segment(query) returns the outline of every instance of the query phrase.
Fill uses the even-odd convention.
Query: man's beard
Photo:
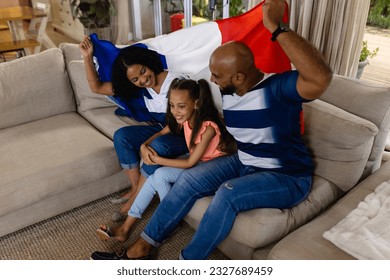
[[[229,85],[223,88],[220,88],[221,95],[231,95],[236,92],[237,88],[233,85]]]

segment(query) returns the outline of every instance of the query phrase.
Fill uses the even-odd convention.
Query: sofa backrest
[[[320,99],[304,105],[305,127],[305,139],[311,151],[316,165],[315,174],[332,182],[342,190],[347,191],[354,186],[357,182],[373,172],[380,166],[389,128],[390,116],[390,96],[389,87],[374,84],[335,75],[329,87]],[[81,113],[87,110],[112,106],[101,96],[91,93],[85,80],[83,63],[78,45],[65,43],[60,46],[64,53],[77,99],[78,109]],[[217,106],[221,111],[221,96],[217,85],[210,82],[214,100]],[[190,77],[194,79],[210,79],[210,69],[205,69],[201,72]]]
[[[347,191],[356,185],[363,173],[372,149],[374,139],[378,132],[378,129],[375,124],[358,116],[349,113],[342,109],[321,100],[315,100],[302,106],[304,110],[305,126],[304,139],[312,155],[315,166],[314,174],[326,179],[334,184],[343,191]]]
[[[304,138],[312,154],[315,165],[314,174],[326,179],[334,184],[343,191],[347,191],[374,171],[380,166],[390,126],[390,87],[383,86],[335,75],[329,87],[320,99],[304,104],[305,131]]]
[[[361,180],[365,178],[380,167],[386,143],[390,128],[390,87],[385,85],[345,77],[337,75],[335,75],[327,91],[319,98],[324,101],[371,122],[378,128],[378,132],[374,139],[373,146],[370,152],[367,164],[365,166],[364,171],[360,179]]]
[[[59,47],[63,53],[65,61],[71,82],[72,87],[75,95],[78,113],[82,113],[89,110],[94,109],[110,107],[118,107],[114,103],[108,100],[104,95],[98,94],[93,93],[89,87],[87,80],[84,63],[81,53],[79,49],[79,45],[72,43],[61,43]]]
[[[10,127],[55,115],[68,112],[75,111],[75,102],[68,75],[65,66],[63,55],[60,49],[54,48],[42,52],[38,54],[24,57],[8,62],[0,64],[0,129]]]

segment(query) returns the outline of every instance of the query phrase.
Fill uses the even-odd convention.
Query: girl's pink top
[[[221,134],[217,124],[211,121],[206,121],[202,123],[202,126],[195,140],[195,145],[201,142],[202,136],[206,130],[208,126],[212,126],[215,130],[216,134],[211,140],[208,147],[204,153],[200,160],[203,161],[208,161],[217,157],[224,155],[224,153],[219,150],[218,149]],[[192,130],[189,125],[188,121],[187,121],[183,123],[184,132],[187,145],[189,147],[191,137],[192,133]],[[193,151],[193,149],[190,149],[190,155]]]

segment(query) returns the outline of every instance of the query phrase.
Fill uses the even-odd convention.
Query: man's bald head
[[[222,94],[230,94],[233,90],[239,94],[243,94],[253,86],[253,83],[257,83],[261,74],[259,70],[256,67],[253,54],[249,47],[245,44],[241,42],[228,42],[218,47],[212,54],[210,58],[209,68],[212,74],[211,81],[220,86]]]
[[[241,42],[233,42],[233,41],[224,44],[217,48],[212,54],[210,60],[210,64],[217,64],[236,73],[240,72],[245,74],[251,67],[254,67],[254,58],[252,53],[249,47],[245,44]]]

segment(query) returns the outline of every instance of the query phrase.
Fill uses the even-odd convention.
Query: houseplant
[[[97,33],[100,39],[111,40],[111,21],[116,12],[114,4],[112,0],[72,0],[71,4],[72,14],[74,19],[78,18],[84,27],[84,33],[87,35],[93,33]]]
[[[378,47],[373,50],[369,50],[368,47],[368,43],[367,41],[363,41],[362,44],[362,48],[360,54],[359,60],[358,69],[356,76],[357,79],[361,79],[360,78],[363,72],[365,66],[368,65],[368,59],[376,56],[379,50],[379,47]]]

